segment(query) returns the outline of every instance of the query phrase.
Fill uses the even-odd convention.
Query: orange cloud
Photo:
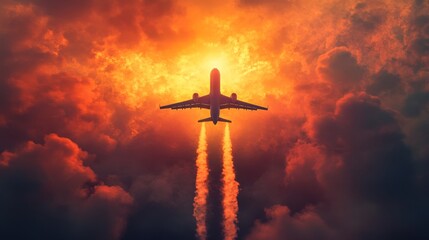
[[[312,223],[323,228],[325,218],[352,225],[335,225],[339,237],[354,224],[343,213],[353,214],[350,206],[377,206],[377,218],[356,218],[364,227],[369,219],[382,219],[369,229],[387,229],[383,223],[385,212],[395,212],[376,201],[386,201],[377,189],[394,199],[398,210],[411,201],[394,194],[416,178],[415,192],[408,194],[427,201],[424,185],[428,175],[426,131],[428,115],[428,3],[424,1],[404,2],[387,0],[368,2],[323,0],[319,1],[185,1],[165,0],[57,1],[45,0],[23,1],[7,0],[0,7],[0,130],[1,170],[10,174],[2,176],[12,181],[14,176],[30,186],[24,194],[44,196],[36,187],[40,185],[56,199],[72,209],[75,201],[84,201],[80,219],[100,220],[108,232],[94,228],[89,220],[80,224],[102,237],[188,239],[194,237],[192,207],[195,149],[199,126],[195,121],[208,115],[206,110],[160,111],[158,105],[189,98],[195,93],[208,94],[209,71],[214,67],[220,67],[222,92],[226,95],[236,92],[239,99],[269,106],[268,112],[222,111],[223,116],[233,120],[231,131],[237,180],[240,184],[238,238],[258,235],[257,231],[269,228],[272,237],[277,233],[273,226],[291,226],[287,235],[307,226],[295,215],[315,213]],[[278,213],[268,225],[254,223],[265,214],[263,209],[271,207]],[[100,202],[102,210],[108,209],[105,223],[97,217],[98,211],[91,212]],[[392,226],[399,226],[402,212],[388,218]],[[14,201],[0,199],[0,205],[23,207],[26,200],[14,206]],[[365,237],[363,229],[354,229],[346,234]],[[208,133],[219,134],[220,129],[208,124]],[[410,208],[404,219],[417,219]],[[390,188],[387,180],[403,185],[395,189]],[[390,238],[388,231],[370,234]],[[53,205],[51,199],[42,199],[40,204]],[[341,199],[335,193],[336,186],[345,197]],[[31,211],[24,213],[29,218],[38,215]],[[413,229],[412,223],[405,223],[404,229]],[[403,166],[402,172],[396,171],[397,166]],[[314,205],[314,211],[307,210],[309,205]],[[128,212],[131,203],[135,208]],[[359,178],[359,174],[371,176]]]

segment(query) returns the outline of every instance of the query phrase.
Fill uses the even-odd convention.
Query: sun
[[[230,67],[228,56],[227,58],[226,53],[220,53],[210,56],[206,56],[205,59],[202,64],[203,64],[202,68],[207,72],[210,72],[213,68],[217,68],[221,71],[228,71],[229,65]]]
[[[240,79],[239,64],[235,59],[232,54],[226,46],[225,48],[221,49],[217,49],[218,51],[211,49],[203,54],[200,59],[201,59],[200,65],[199,67],[204,76],[208,76],[208,75],[213,68],[217,68],[220,72],[222,81],[221,88],[222,89],[233,87],[230,85]]]

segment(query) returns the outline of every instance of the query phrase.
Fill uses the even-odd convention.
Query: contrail
[[[206,240],[207,235],[206,220],[207,205],[208,185],[207,179],[208,179],[207,153],[207,145],[205,124],[202,123],[199,139],[198,147],[197,152],[196,166],[197,170],[196,177],[196,188],[194,200],[194,210],[193,215],[196,220],[196,233],[197,237],[201,240]]]
[[[235,178],[235,173],[233,164],[232,151],[232,147],[229,128],[228,123],[225,128],[224,136],[223,141],[223,167],[222,171],[223,193],[223,220],[224,236],[225,240],[234,240],[237,236],[237,221],[238,203],[237,199],[239,188],[238,190],[239,185]]]

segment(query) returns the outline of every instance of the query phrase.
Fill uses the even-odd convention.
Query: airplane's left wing
[[[201,108],[210,109],[210,100],[209,95],[205,95],[205,96],[200,97],[197,99],[196,100],[192,99],[185,101],[180,102],[162,106],[160,106],[160,109],[178,109],[197,108]]]
[[[221,97],[220,108],[221,109],[228,109],[232,108],[236,109],[255,110],[268,110],[268,108],[260,106],[242,101],[235,99],[222,95]]]

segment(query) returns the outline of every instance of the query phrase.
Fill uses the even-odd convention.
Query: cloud
[[[106,132],[105,126],[103,122],[107,114],[110,115],[110,111],[105,104],[97,99],[99,95],[94,91],[95,87],[93,80],[85,78],[71,76],[65,73],[59,73],[50,75],[33,73],[36,75],[29,76],[25,75],[14,78],[14,81],[10,81],[7,85],[15,90],[8,100],[15,99],[20,99],[18,101],[6,106],[3,112],[7,119],[5,125],[0,127],[0,131],[5,135],[9,136],[8,139],[0,139],[3,148],[11,149],[27,139],[42,140],[45,134],[53,132],[69,136],[75,139],[81,139],[80,143],[86,146],[90,145],[99,149],[112,149],[115,145],[115,140],[108,136],[112,133]],[[95,132],[95,128],[100,131]],[[88,132],[91,128],[92,132]]]
[[[1,156],[0,175],[0,189],[4,193],[0,199],[0,205],[3,213],[0,219],[2,223],[2,234],[4,239],[23,239],[31,237],[41,238],[82,239],[98,238],[107,239],[118,239],[121,234],[126,223],[126,218],[133,199],[128,193],[118,186],[108,186],[98,183],[96,174],[88,167],[84,166],[84,162],[87,157],[87,153],[83,151],[72,141],[54,134],[46,135],[43,145],[29,142],[15,152],[3,152]]]
[[[427,15],[421,15],[417,17],[416,17],[414,21],[414,26],[413,26],[415,31],[416,37],[411,44],[411,49],[416,53],[420,55],[425,55],[429,50],[428,35],[427,31],[429,24],[429,16]]]
[[[333,120],[337,130],[333,134],[337,144],[331,146],[327,145],[327,150],[333,152],[339,151],[342,156],[342,169],[345,171],[344,176],[352,185],[353,189],[361,195],[370,198],[381,199],[386,200],[390,198],[401,197],[403,193],[408,191],[412,184],[413,169],[412,164],[412,158],[409,149],[405,144],[403,140],[404,136],[396,120],[394,113],[382,107],[380,103],[379,99],[363,93],[358,94],[349,94],[338,100],[335,114]],[[323,141],[318,144],[325,145]],[[394,187],[390,183],[395,182]],[[320,128],[315,131],[324,130]]]
[[[372,79],[373,79],[373,83],[367,86],[367,91],[368,93],[373,95],[390,94],[394,94],[403,91],[400,76],[397,74],[393,74],[385,70],[381,70],[381,71],[374,75]]]
[[[2,153],[0,190],[4,193],[0,211],[9,213],[0,217],[5,234],[18,233],[27,238],[24,228],[43,237],[107,239],[188,239],[193,238],[195,225],[192,213],[195,150],[198,131],[195,119],[206,117],[207,112],[192,111],[180,112],[158,111],[159,104],[183,100],[195,92],[208,91],[208,75],[213,57],[223,60],[222,86],[225,93],[237,92],[240,99],[271,107],[267,112],[221,112],[234,121],[231,128],[235,169],[241,187],[239,195],[239,237],[314,238],[314,232],[331,239],[366,239],[423,238],[425,230],[428,173],[427,128],[427,71],[428,5],[426,1],[402,2],[386,1],[368,2],[346,1],[265,1],[211,2],[160,0],[54,2],[50,0],[21,1],[7,0],[0,8],[0,147]],[[217,128],[209,125],[208,140],[216,144]]]
[[[323,161],[326,161],[323,153],[320,148],[309,143],[305,143],[304,141],[300,140],[289,152],[286,159],[285,178],[285,182],[286,186],[285,190],[288,194],[288,206],[295,211],[300,211],[309,205],[316,204],[324,198],[323,194],[324,194],[320,181],[318,178],[317,174]]]
[[[287,1],[279,0],[271,0],[267,1],[255,0],[240,0],[239,3],[243,6],[262,6],[277,7],[281,7],[290,6],[294,4],[295,4],[300,2],[296,0],[285,0]]]
[[[416,223],[407,220],[418,214],[412,203],[416,189],[414,185],[415,172],[413,157],[409,148],[404,141],[404,136],[395,117],[395,113],[383,107],[378,98],[365,94],[348,94],[337,101],[335,112],[326,116],[312,119],[310,130],[311,144],[300,142],[295,145],[289,153],[286,161],[286,184],[299,184],[303,188],[318,192],[322,196],[306,195],[304,191],[287,189],[288,194],[300,193],[302,203],[307,202],[307,210],[303,207],[294,214],[282,214],[290,221],[280,221],[269,212],[267,216],[270,220],[264,224],[257,222],[249,238],[262,239],[266,237],[282,239],[286,236],[299,239],[315,239],[312,235],[314,224],[305,227],[309,232],[302,231],[302,226],[294,222],[301,222],[301,216],[309,214],[308,209],[312,209],[311,214],[317,221],[315,232],[328,239],[341,239],[345,238],[360,239],[375,236],[386,238],[393,237],[392,227],[400,229],[395,233],[399,236],[421,236],[425,232],[420,223]]]
[[[321,79],[335,86],[333,88],[343,89],[343,91],[349,91],[359,86],[360,82],[363,77],[365,72],[365,68],[358,63],[356,58],[347,48],[343,47],[337,47],[320,56],[318,59],[316,71]]]
[[[265,211],[269,219],[267,223],[257,222],[253,231],[247,239],[251,240],[268,239],[285,239],[285,238],[293,240],[320,239],[334,239],[334,234],[333,232],[320,216],[311,209],[307,209],[302,212],[292,216],[289,210],[286,206],[277,205]]]
[[[80,18],[84,18],[91,13],[91,10],[96,1],[85,1],[83,0],[79,1],[75,1],[67,0],[60,3],[56,1],[48,0],[37,0],[32,3],[39,8],[45,14],[52,17],[57,21],[67,22],[71,20],[75,20]]]
[[[411,94],[406,97],[404,105],[402,111],[404,115],[410,117],[414,117],[419,116],[422,112],[426,110],[429,102],[429,92],[423,91],[418,91],[416,92]]]
[[[356,4],[355,8],[350,17],[351,26],[354,31],[352,32],[360,31],[367,32],[371,32],[375,30],[385,21],[386,15],[386,11],[381,8],[376,8],[374,7],[370,8],[367,3],[362,2]]]

